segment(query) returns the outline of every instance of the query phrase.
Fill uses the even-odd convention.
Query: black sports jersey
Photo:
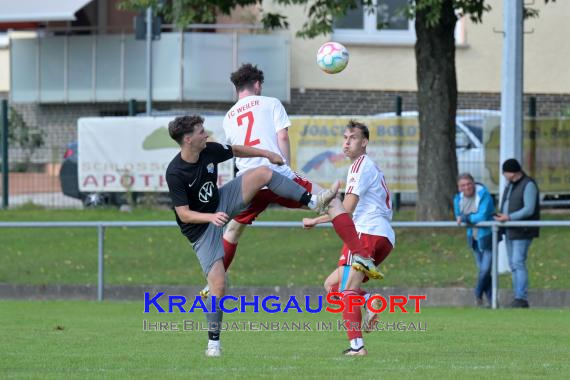
[[[174,207],[188,205],[190,210],[202,213],[215,213],[219,203],[219,195],[217,183],[217,164],[233,157],[232,146],[209,142],[201,153],[196,163],[189,163],[183,160],[180,153],[176,155],[170,163],[166,171],[166,180],[168,185],[170,197]],[[208,227],[208,223],[199,224],[183,223],[175,212],[177,222],[183,234],[189,238],[191,242],[195,242]]]

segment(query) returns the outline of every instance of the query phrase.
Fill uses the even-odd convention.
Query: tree
[[[457,102],[457,87],[455,63],[455,46],[454,31],[458,17],[466,16],[476,23],[482,22],[483,14],[492,8],[483,0],[410,0],[408,8],[401,10],[409,17],[415,19],[416,40],[415,47],[420,133],[420,139],[418,159],[418,189],[417,218],[421,220],[449,220],[452,215],[452,200],[456,190],[457,165],[455,141],[455,121]],[[334,20],[345,15],[349,9],[357,8],[357,4],[362,3],[365,9],[372,6],[373,0],[273,0],[280,5],[306,5],[307,20],[297,35],[306,39],[332,32]],[[165,8],[165,18],[176,21],[181,25],[202,20],[215,20],[216,13],[229,14],[235,7],[261,4],[263,0],[171,0]],[[262,23],[268,28],[289,27],[285,16],[278,14],[264,13]],[[125,0],[129,7],[145,7],[151,4],[156,4],[158,0]],[[525,8],[525,17],[537,17],[538,11],[532,8]],[[547,3],[554,0],[543,0]],[[173,8],[178,12],[172,13]]]
[[[29,171],[32,165],[32,159],[35,152],[44,145],[44,135],[43,131],[35,127],[30,127],[25,121],[22,115],[16,111],[17,110],[10,106],[9,113],[9,120],[10,128],[8,132],[8,137],[10,144],[20,148],[23,154],[23,162],[18,163],[15,168],[15,170],[25,172]]]

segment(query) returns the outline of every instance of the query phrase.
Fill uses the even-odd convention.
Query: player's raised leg
[[[352,257],[352,266],[355,270],[360,271],[370,278],[375,279],[383,279],[383,274],[376,268],[372,257],[370,257],[370,250],[365,250],[361,243],[352,218],[346,211],[340,199],[336,198],[330,202],[328,209],[328,214],[332,221],[333,226],[337,234],[343,241],[348,248],[349,253]]]
[[[247,225],[239,222],[233,219],[226,225],[226,229],[224,233],[224,265],[227,271],[233,261],[237,248],[238,243],[241,236]]]
[[[339,183],[335,183],[331,188],[322,191],[316,195],[310,193],[304,188],[292,180],[266,167],[262,166],[254,169],[247,170],[241,177],[241,192],[244,205],[250,203],[254,196],[265,186],[266,186],[278,196],[296,201],[316,211],[323,211],[327,209],[328,205],[336,196],[339,187]],[[210,283],[205,288],[200,291],[200,296],[207,297],[211,294]],[[224,240],[224,251],[226,248],[226,240]]]
[[[326,210],[328,205],[338,192],[339,184],[335,183],[330,189],[325,190],[318,194],[314,195],[292,180],[266,167],[260,167],[246,171],[242,176],[242,190],[243,200],[245,204],[249,203],[261,188],[266,186],[277,195],[286,198],[297,201],[313,210],[320,211]]]

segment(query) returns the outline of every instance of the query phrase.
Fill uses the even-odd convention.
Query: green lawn
[[[341,242],[332,229],[251,229],[245,232],[231,270],[230,281],[233,286],[319,286],[336,265]],[[0,229],[0,283],[31,284],[95,284],[97,279],[97,234],[95,229]],[[105,284],[150,284],[201,285],[204,279],[189,244],[176,228],[163,228],[107,229],[105,244]],[[397,242],[395,250],[382,266],[386,276],[383,286],[405,286],[436,287],[458,286],[471,287],[475,284],[475,265],[471,253],[466,246],[463,229],[397,229]],[[570,289],[568,250],[570,243],[569,229],[545,227],[532,245],[528,262],[531,288],[547,288]],[[44,210],[31,208],[27,209],[0,211],[0,221],[156,220],[174,220],[170,210],[136,210],[131,213],[121,213],[115,210]],[[268,210],[260,220],[299,220],[310,213],[301,211]],[[414,217],[409,211],[397,215],[398,220],[410,220]],[[547,215],[549,219],[568,219],[567,215]],[[511,286],[507,275],[500,285]]]
[[[52,379],[75,378],[145,379],[192,378],[197,379],[244,378],[322,379],[343,378],[383,379],[392,378],[445,379],[484,378],[517,379],[532,378],[567,379],[570,371],[570,310],[540,309],[508,309],[496,310],[449,308],[423,308],[420,314],[382,314],[381,321],[425,323],[426,331],[382,331],[364,335],[369,357],[344,358],[339,353],[348,345],[343,331],[277,331],[260,332],[228,331],[222,333],[223,358],[207,358],[203,355],[207,338],[205,332],[143,332],[143,320],[181,322],[185,320],[203,320],[202,314],[144,314],[142,298],[140,302],[34,301],[0,301],[0,379],[33,378]],[[336,322],[340,317],[324,311],[320,313],[226,314],[224,321],[309,322],[314,330],[317,322]]]

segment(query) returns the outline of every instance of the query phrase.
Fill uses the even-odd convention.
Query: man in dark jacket
[[[495,216],[495,220],[503,222],[510,221],[540,220],[539,191],[536,182],[522,171],[520,164],[516,159],[507,159],[502,166],[503,174],[508,183],[503,193],[500,208],[501,213]],[[505,229],[505,239],[509,261],[509,265],[512,272],[512,280],[514,295],[514,299],[511,306],[518,308],[528,308],[528,272],[526,266],[528,250],[533,238],[539,237],[539,227],[514,227]]]

